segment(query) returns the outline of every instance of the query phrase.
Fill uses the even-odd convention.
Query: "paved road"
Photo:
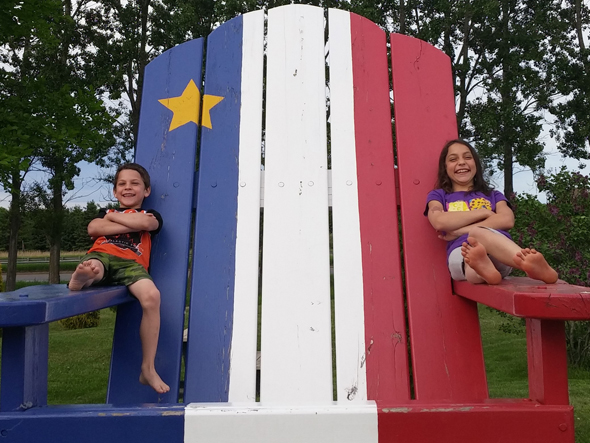
[[[43,281],[48,282],[48,273],[18,273],[16,277],[16,281]],[[73,272],[65,271],[60,273],[60,280],[68,280]],[[2,277],[4,282],[7,275],[3,274]]]

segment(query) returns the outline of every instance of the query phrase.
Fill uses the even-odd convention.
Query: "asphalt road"
[[[16,277],[16,281],[43,281],[48,282],[48,273],[18,273]],[[69,280],[70,276],[71,276],[72,272],[65,271],[60,273],[60,280]],[[4,282],[7,275],[3,274],[2,277]]]

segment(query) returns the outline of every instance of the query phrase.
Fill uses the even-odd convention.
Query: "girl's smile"
[[[454,143],[449,147],[445,162],[447,174],[453,184],[453,191],[468,191],[472,189],[475,175],[477,170],[473,156],[469,148],[461,143]]]

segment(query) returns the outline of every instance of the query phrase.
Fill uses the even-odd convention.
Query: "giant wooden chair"
[[[146,69],[137,158],[152,175],[153,193],[145,204],[163,213],[164,226],[153,247],[152,274],[162,294],[162,326],[156,366],[172,392],[160,396],[137,382],[141,357],[138,335],[140,308],[123,287],[91,289],[71,294],[63,285],[27,288],[0,296],[0,324],[3,328],[0,440],[8,442],[313,442],[574,442],[573,410],[568,400],[564,321],[590,319],[589,289],[564,284],[547,285],[526,278],[509,278],[497,287],[451,282],[445,261],[445,248],[423,214],[426,195],[435,183],[438,153],[445,142],[458,136],[449,57],[425,42],[398,34],[387,35],[372,22],[349,12],[295,4],[238,16],[216,29],[206,40],[198,39],[175,47],[154,60]],[[119,305],[106,405],[47,405],[47,322],[110,305]],[[491,399],[488,394],[476,301],[527,319],[529,399]],[[183,334],[187,290],[190,302],[183,390],[180,394]],[[261,352],[260,384],[257,389],[256,352]]]

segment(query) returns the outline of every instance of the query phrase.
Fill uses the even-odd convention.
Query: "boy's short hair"
[[[114,179],[113,186],[115,190],[117,182],[121,171],[124,170],[133,170],[137,171],[140,175],[144,183],[146,189],[150,188],[150,176],[146,169],[142,166],[136,163],[127,163],[119,166],[116,172]]]

